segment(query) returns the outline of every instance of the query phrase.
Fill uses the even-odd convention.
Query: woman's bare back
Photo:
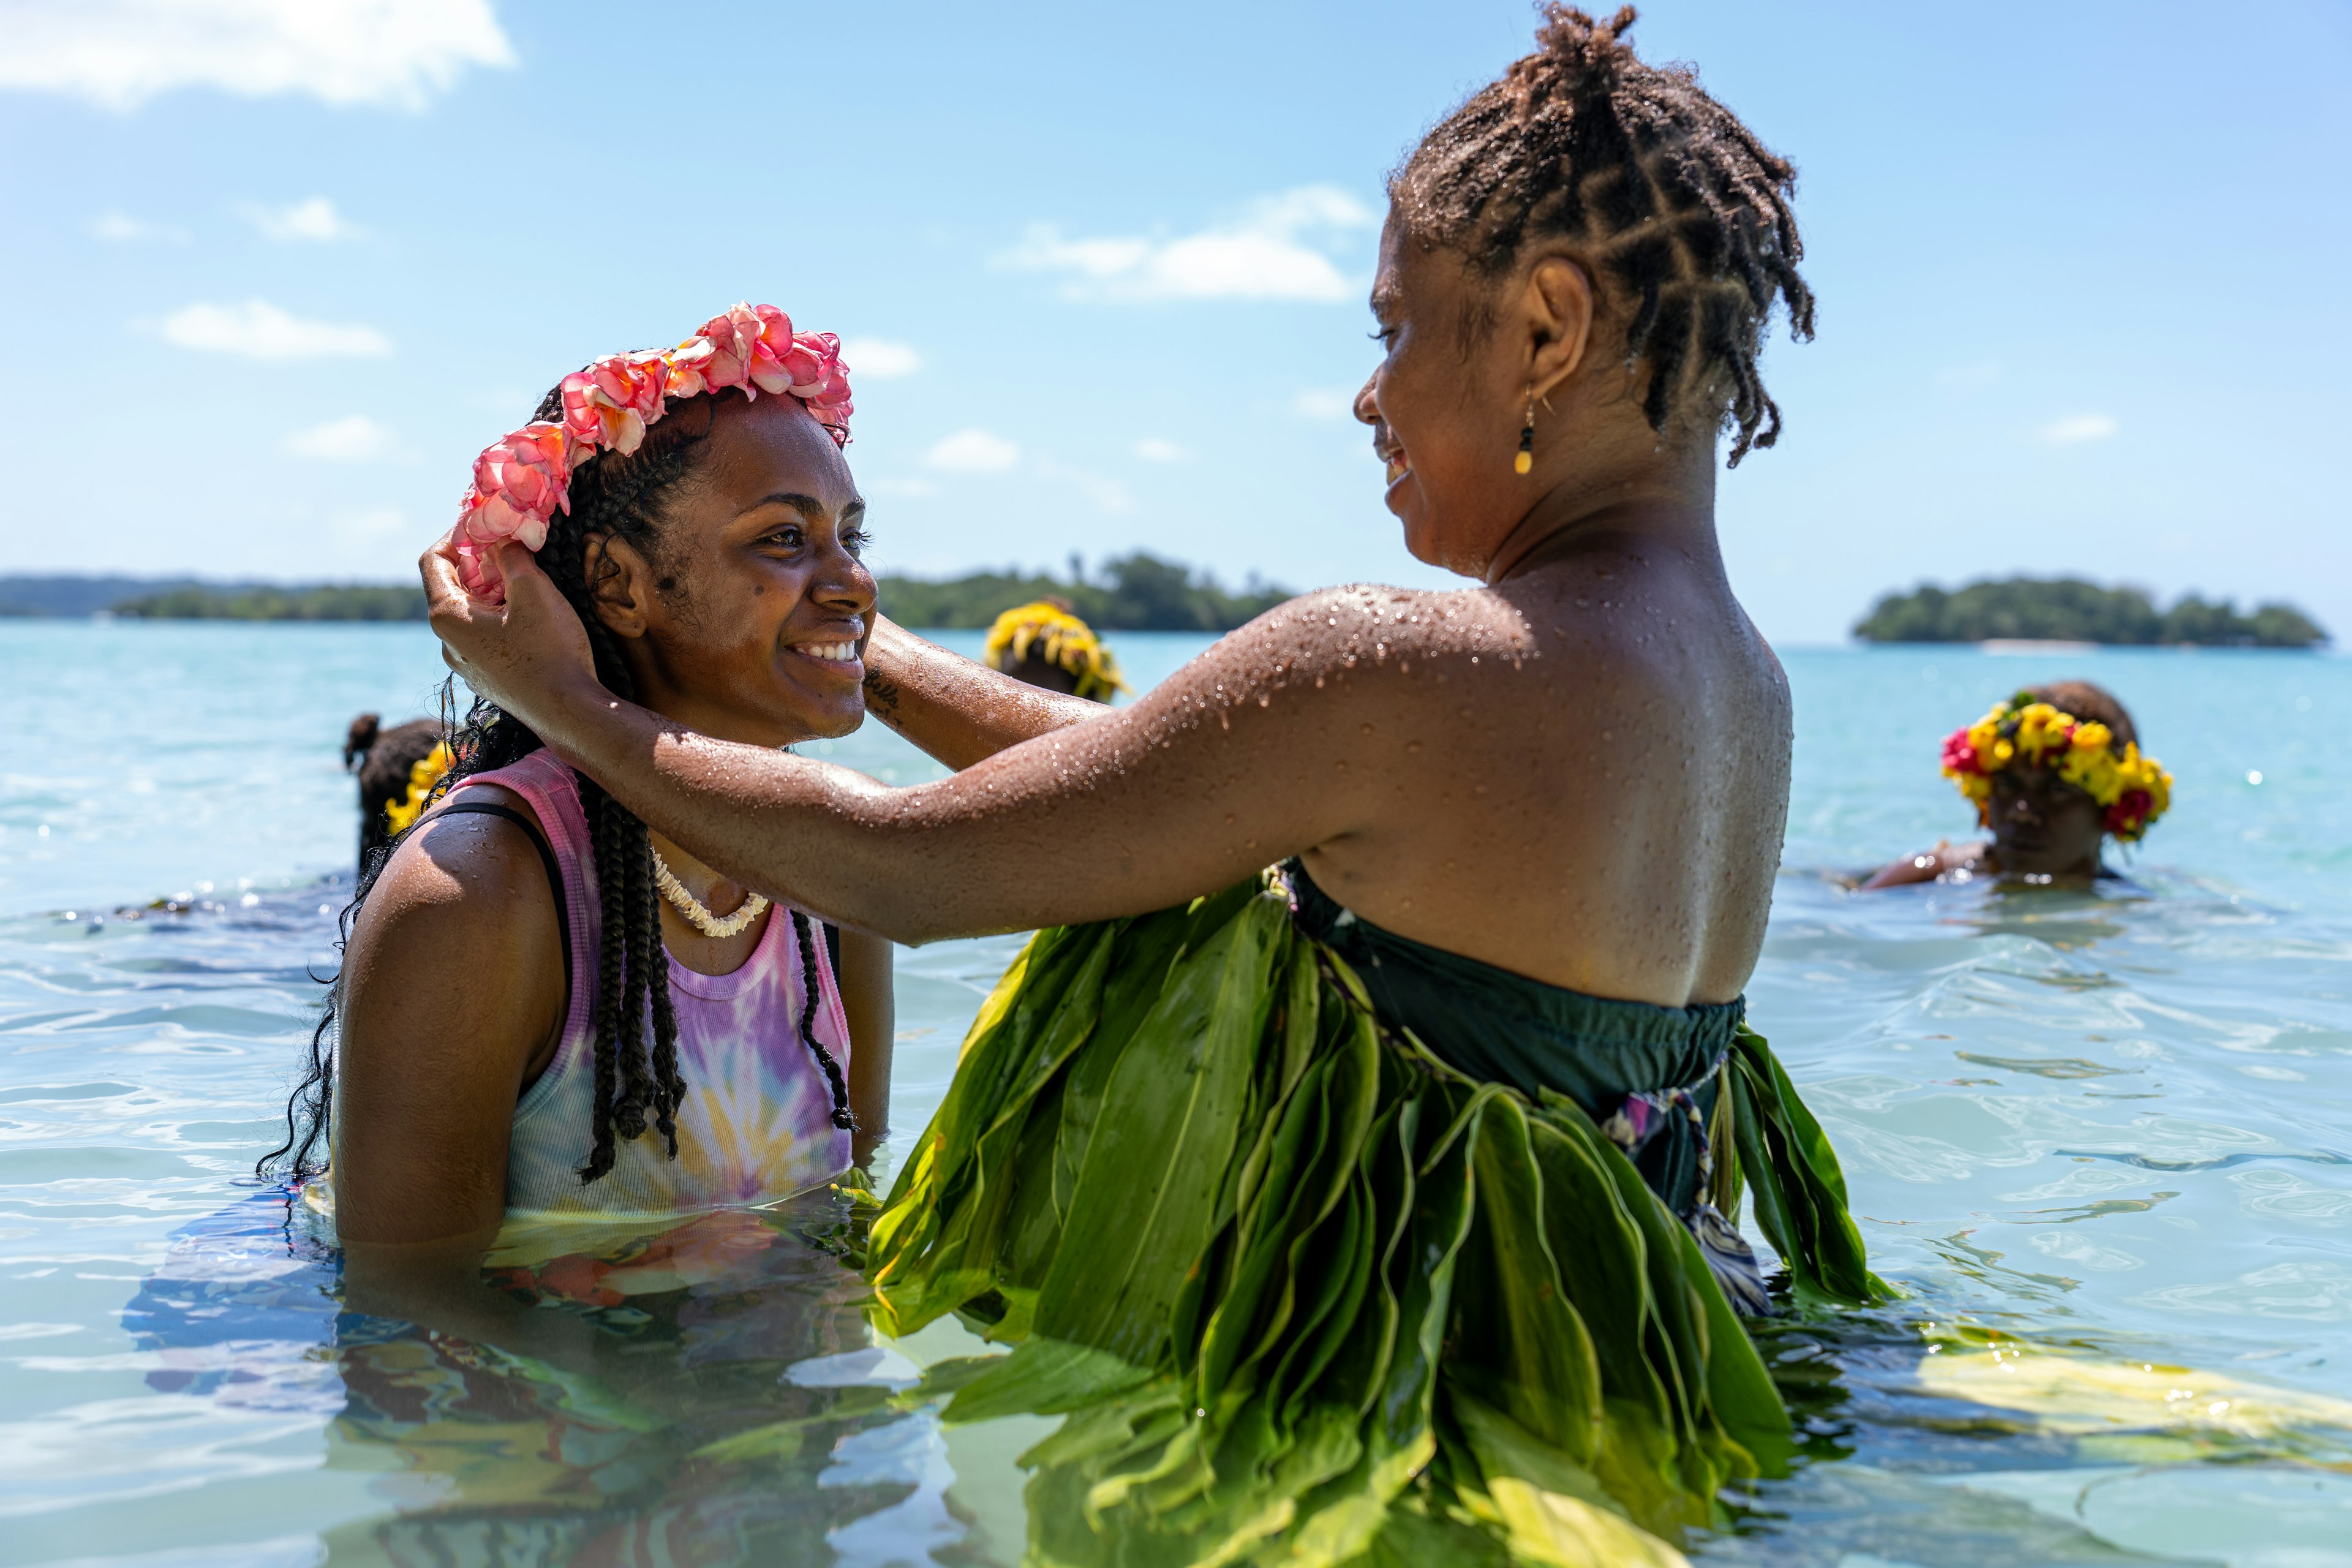
[[[1786,811],[1791,721],[1783,672],[1713,567],[1649,542],[1598,544],[1495,587],[1441,594],[1363,590],[1320,597],[1326,636],[1344,644],[1365,691],[1355,748],[1382,776],[1363,824],[1307,851],[1307,869],[1332,897],[1397,933],[1582,992],[1672,1005],[1727,1000],[1741,990],[1759,952]],[[1318,788],[1313,769],[1294,769],[1283,782],[1289,789]]]

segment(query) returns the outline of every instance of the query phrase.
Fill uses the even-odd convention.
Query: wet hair
[[[345,772],[353,772],[373,749],[381,731],[381,716],[372,710],[356,715],[349,725],[341,753]]]
[[[2129,714],[2117,699],[2100,686],[2082,680],[2063,680],[2024,689],[2022,694],[2035,700],[2044,701],[2080,721],[2095,721],[2106,726],[2111,732],[2113,748],[2119,752],[2126,744],[2137,744],[2137,730]]]
[[[1459,251],[1489,281],[1504,276],[1531,242],[1565,239],[1591,260],[1597,286],[1623,297],[1626,363],[1649,361],[1643,414],[1657,432],[1688,405],[1712,402],[1735,437],[1728,463],[1776,442],[1782,422],[1757,369],[1762,331],[1776,300],[1785,301],[1793,338],[1812,336],[1815,300],[1795,268],[1803,251],[1790,203],[1796,171],[1702,88],[1692,67],[1645,65],[1622,39],[1636,18],[1630,5],[1601,24],[1579,8],[1545,5],[1536,48],[1433,129],[1389,179],[1388,193],[1403,232],[1425,244]],[[1475,312],[1465,326],[1474,340],[1485,328]]]
[[[588,1152],[578,1173],[584,1185],[605,1175],[614,1164],[617,1141],[656,1132],[669,1159],[677,1157],[676,1115],[684,1093],[648,831],[643,823],[585,774],[574,773],[593,851],[600,910],[593,1003],[593,1108]],[[624,700],[636,694],[617,638],[594,612],[595,589],[613,566],[604,552],[607,540],[625,540],[654,566],[659,590],[671,590],[661,537],[665,509],[694,467],[694,454],[709,433],[718,397],[738,395],[730,391],[673,402],[666,417],[648,428],[634,454],[603,450],[572,469],[567,508],[553,516],[536,561],[563,594],[586,629],[599,681]],[[306,1075],[289,1100],[287,1141],[256,1164],[265,1180],[274,1171],[297,1183],[322,1170],[320,1144],[331,1124],[334,1081],[332,1046],[339,994],[333,991],[312,1038]],[[452,681],[443,688],[443,726],[454,761],[435,798],[467,778],[510,765],[542,747],[542,741],[520,721],[481,699],[458,721]],[[854,1130],[842,1070],[803,1017],[801,1035],[832,1089],[834,1125]],[[342,921],[343,938],[398,842],[397,838],[365,871]],[[813,998],[816,993],[813,947],[802,916],[792,912]],[[560,390],[549,392],[535,418],[562,418]]]
[[[378,713],[363,712],[352,721],[343,747],[344,771],[357,774],[360,823],[356,868],[362,878],[373,861],[390,846],[392,835],[386,814],[387,805],[407,800],[415,764],[428,757],[443,741],[442,725],[432,720],[415,720],[383,730]]]

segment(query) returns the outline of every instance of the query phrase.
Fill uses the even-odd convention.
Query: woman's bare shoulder
[[[1262,614],[1219,645],[1226,658],[1243,660],[1253,669],[1293,680],[1298,676],[1412,674],[1416,663],[1475,664],[1519,659],[1535,649],[1536,633],[1522,612],[1486,588],[1423,590],[1362,584],[1336,586],[1298,596]]]
[[[487,1083],[502,1084],[547,1047],[561,1021],[568,978],[553,892],[530,833],[511,821],[486,814],[437,812],[417,824],[394,850],[355,917],[342,973],[345,1048],[362,1063],[382,1050],[456,1085],[487,1072]],[[498,790],[496,803],[528,812],[518,796]],[[492,798],[489,786],[466,790],[477,801]]]
[[[443,806],[429,814],[404,837],[370,889],[353,926],[353,940],[415,937],[440,948],[471,952],[489,962],[510,948],[530,953],[543,922],[549,946],[556,930],[554,896],[531,832],[510,820],[484,813],[448,811]],[[522,796],[497,785],[467,786],[458,797],[467,802],[504,805],[537,826],[536,815]]]
[[[1230,730],[1244,710],[1272,710],[1285,718],[1284,748],[1315,750],[1319,738],[1350,753],[1362,750],[1360,721],[1375,723],[1414,693],[1459,693],[1454,677],[1499,674],[1522,662],[1534,642],[1519,617],[1481,591],[1437,592],[1351,584],[1303,595],[1268,610],[1220,640],[1126,710],[1120,724],[1156,746],[1171,728],[1185,730],[1205,720]]]

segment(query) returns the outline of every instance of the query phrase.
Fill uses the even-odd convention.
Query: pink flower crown
[[[847,444],[853,403],[837,337],[830,333],[796,333],[787,314],[772,305],[740,304],[711,320],[674,350],[614,354],[598,360],[561,382],[562,419],[530,423],[488,447],[477,458],[454,534],[460,577],[468,592],[492,604],[503,603],[503,582],[495,566],[495,544],[509,539],[536,552],[545,543],[549,521],[558,510],[569,510],[568,482],[579,465],[601,451],[634,452],[649,426],[663,418],[668,400],[740,387],[749,400],[762,391],[798,397],[840,446]]]

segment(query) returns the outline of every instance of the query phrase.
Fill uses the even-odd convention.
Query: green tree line
[[[2058,640],[2134,646],[2180,645],[2310,648],[2332,640],[2326,631],[2293,605],[2271,602],[2242,615],[2231,600],[2211,601],[2189,594],[2161,611],[2146,591],[2129,587],[2105,588],[2081,579],[2020,578],[1974,583],[1953,592],[1926,584],[1910,593],[1886,595],[1853,630],[1864,641],[1885,643],[1974,642],[2000,639]]]
[[[888,575],[878,580],[880,609],[901,625],[917,627],[966,628],[988,626],[1003,610],[1048,595],[1068,600],[1075,613],[1097,629],[1221,632],[1234,628],[1291,596],[1288,590],[1252,582],[1239,593],[1227,592],[1212,576],[1140,552],[1107,561],[1092,574],[1066,580],[1048,574],[985,572],[941,581]]]
[[[1228,592],[1212,575],[1140,552],[1107,561],[1090,574],[1074,568],[1071,578],[1009,570],[939,580],[893,575],[878,579],[880,607],[903,626],[936,628],[983,628],[1006,608],[1052,595],[1068,601],[1077,615],[1100,629],[1219,632],[1232,629],[1290,596],[1288,591],[1253,581],[1240,592]],[[304,587],[182,584],[120,600],[110,606],[116,615],[133,618],[265,621],[422,621],[426,615],[421,588],[392,585],[329,585]]]
[[[268,621],[421,621],[426,618],[426,602],[422,587],[354,584],[289,588],[189,584],[116,603],[111,608],[118,616],[152,619]]]

